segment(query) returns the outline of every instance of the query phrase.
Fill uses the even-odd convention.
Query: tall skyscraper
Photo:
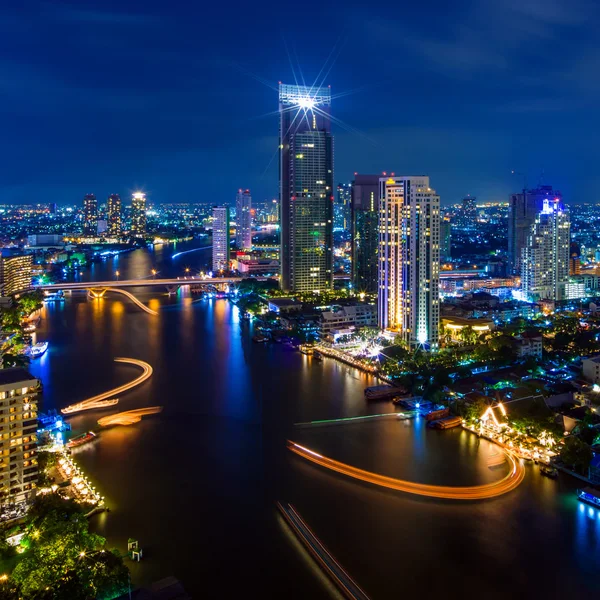
[[[476,197],[468,194],[463,198],[462,205],[462,216],[463,226],[468,227],[473,227],[476,225],[477,217],[477,212]]]
[[[379,281],[378,308],[379,326],[383,329],[398,332],[409,347],[423,346],[427,349],[436,349],[438,345],[439,329],[439,270],[440,198],[430,186],[429,177],[424,176],[380,177],[379,224]]]
[[[440,226],[440,259],[442,262],[446,262],[450,261],[452,257],[451,250],[451,230],[452,226],[450,220],[442,218]]]
[[[131,232],[132,237],[145,237],[147,221],[146,216],[146,195],[140,191],[132,194]]]
[[[212,232],[213,256],[212,260],[213,272],[218,272],[222,270],[229,270],[230,260],[230,227],[229,208],[222,206],[215,206],[213,209]]]
[[[122,232],[122,216],[121,200],[119,194],[112,194],[108,197],[107,204],[108,233],[113,236],[120,236]]]
[[[350,222],[352,183],[339,183],[337,187],[337,200],[334,206],[334,229],[337,231],[349,231],[350,227]]]
[[[15,294],[30,289],[32,284],[32,264],[33,256],[29,254],[0,256],[0,296],[5,297],[13,296]]]
[[[379,183],[380,175],[364,175],[356,174],[351,189],[351,237],[352,259],[352,279],[354,288],[358,292],[377,293],[379,233]]]
[[[97,200],[94,194],[90,193],[85,195],[83,200],[84,210],[84,218],[83,231],[84,235],[93,236],[97,235],[98,211]]]
[[[551,200],[544,198],[542,210],[538,214],[527,238],[526,246],[522,249],[521,270],[521,284],[524,296],[530,301],[547,300],[561,300],[566,299],[565,288],[569,280],[570,240],[570,219],[568,211],[559,198]]]
[[[281,286],[283,290],[294,292],[317,292],[333,289],[333,140],[331,133],[330,118],[331,89],[279,84],[280,141],[280,199],[281,261]]]
[[[250,190],[245,190],[239,189],[236,198],[236,245],[238,250],[250,250],[252,247],[252,213],[251,215],[252,202]]]
[[[2,458],[0,465],[0,513],[12,509],[20,509],[33,501],[38,477],[38,470],[36,458],[37,403],[36,398],[39,386],[39,381],[22,368],[0,369],[0,409],[2,413],[5,433],[0,437],[0,451]]]
[[[509,198],[508,225],[508,275],[521,274],[521,262],[522,250],[526,245],[529,234],[538,214],[542,211],[545,199],[552,200],[556,199],[563,200],[560,191],[553,191],[552,186],[541,186],[535,189],[524,189],[521,193],[511,194]]]

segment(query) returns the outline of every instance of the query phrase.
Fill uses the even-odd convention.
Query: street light
[[[151,272],[154,279],[155,279],[157,272],[155,269],[152,269]]]
[[[117,270],[115,273],[117,280],[117,281],[119,280],[120,272]]]

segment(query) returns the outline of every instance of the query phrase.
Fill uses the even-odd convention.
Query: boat
[[[440,419],[449,415],[449,408],[444,408],[439,410],[435,410],[425,415],[425,419],[428,421],[431,421]]]
[[[426,426],[430,427],[443,430],[452,428],[462,425],[462,417],[448,417],[428,422]]]
[[[306,355],[312,355],[314,351],[314,349],[311,345],[301,344],[299,347],[300,352]]]
[[[323,361],[324,357],[323,358],[323,354],[316,350],[314,350],[312,355],[315,360],[319,361]]]
[[[260,335],[254,335],[252,338],[253,342],[260,343],[264,343],[268,341],[268,338],[264,336]]]
[[[36,358],[42,356],[46,351],[48,347],[48,342],[40,342],[30,347],[28,353],[31,358]]]
[[[119,401],[119,399],[110,399],[108,400],[102,400],[96,401],[92,403],[87,403],[83,402],[68,406],[65,408],[61,409],[61,413],[65,414],[69,414],[93,409],[100,409],[116,405]]]
[[[540,466],[540,470],[541,474],[552,479],[555,479],[558,475],[558,470],[550,465],[545,465]]]
[[[595,507],[600,508],[600,491],[590,487],[587,487],[582,489],[578,489],[577,492],[578,500],[590,504]]]
[[[96,439],[97,435],[91,431],[84,434],[82,434],[71,439],[66,443],[67,448],[73,448],[90,442]]]
[[[373,386],[365,388],[364,393],[367,400],[388,400],[401,394],[407,392],[402,388],[396,387],[388,385],[380,385],[378,386]]]

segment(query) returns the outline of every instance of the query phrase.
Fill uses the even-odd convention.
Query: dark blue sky
[[[88,190],[103,198],[113,191],[125,195],[139,186],[155,201],[232,201],[237,187],[250,187],[257,201],[277,196],[277,115],[261,116],[277,109],[277,92],[260,82],[294,81],[286,48],[300,62],[306,80],[312,82],[333,49],[337,59],[326,80],[334,93],[356,90],[335,100],[331,112],[354,130],[335,127],[335,181],[348,181],[354,172],[426,173],[446,204],[469,192],[484,200],[504,199],[511,190],[521,187],[523,178],[510,175],[511,168],[526,173],[529,185],[537,184],[543,170],[544,181],[562,189],[568,202],[600,201],[599,105],[600,87],[600,3],[589,0],[474,0],[373,3],[333,2],[188,2],[147,0],[143,2],[42,2],[2,3],[0,10],[0,103],[2,119],[0,202],[78,202]]]

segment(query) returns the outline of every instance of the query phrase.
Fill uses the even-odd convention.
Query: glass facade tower
[[[281,288],[290,292],[319,292],[333,289],[333,139],[331,134],[330,115],[331,94],[329,88],[314,88],[303,86],[280,84],[279,91],[280,137],[280,199],[281,251]]]
[[[252,213],[251,215],[252,202],[250,190],[245,190],[239,189],[236,198],[236,245],[238,250],[251,250],[252,246]]]

